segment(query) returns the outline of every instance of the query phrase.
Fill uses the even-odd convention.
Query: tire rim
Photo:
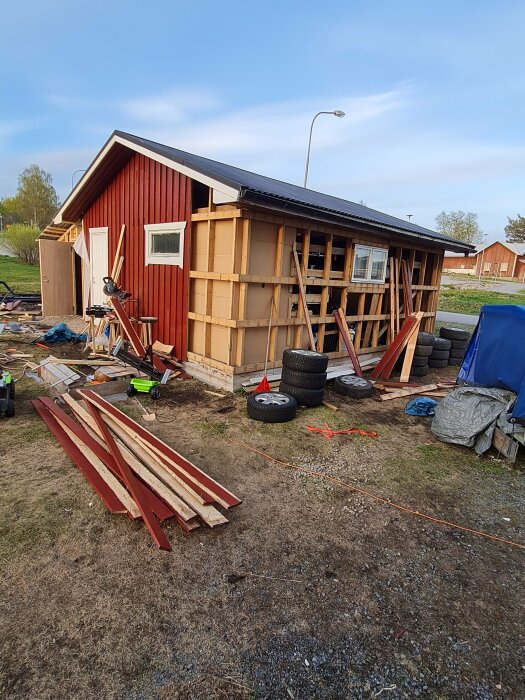
[[[368,380],[358,377],[345,375],[339,378],[341,382],[347,385],[352,386],[368,387],[369,385]]]
[[[298,354],[308,356],[317,356],[320,354],[319,353],[309,350],[295,349],[291,352]]]
[[[290,400],[288,396],[284,394],[275,392],[266,392],[255,395],[255,401],[260,404],[267,405],[284,405],[289,404]]]

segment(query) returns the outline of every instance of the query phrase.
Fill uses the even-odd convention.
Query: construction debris
[[[85,477],[110,512],[127,514],[134,519],[142,517],[157,547],[171,551],[171,546],[159,522],[173,517],[186,534],[199,526],[201,521],[211,527],[227,523],[227,519],[217,506],[227,509],[241,503],[240,499],[147,430],[92,391],[83,389],[80,393],[83,401],[76,401],[67,393],[61,398],[74,415],[74,419],[48,398],[33,399],[32,403],[36,411]]]

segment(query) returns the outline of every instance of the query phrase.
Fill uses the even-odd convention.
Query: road
[[[474,326],[478,323],[479,316],[448,312],[437,311],[436,316],[436,320],[441,322],[450,323],[454,323],[464,325],[470,325]]]
[[[525,291],[525,284],[511,281],[494,281],[493,279],[483,278],[479,284],[476,276],[467,275],[459,276],[461,275],[450,276],[443,273],[441,280],[441,285],[453,285],[457,287],[478,288],[484,291],[491,291],[509,294],[516,294]]]

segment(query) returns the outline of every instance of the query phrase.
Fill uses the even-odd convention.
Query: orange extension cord
[[[389,506],[407,514],[420,518],[448,527],[461,531],[466,532],[491,540],[520,549],[525,550],[525,544],[518,543],[481,531],[470,528],[448,521],[437,518],[431,516],[395,503],[378,495],[354,485],[323,473],[298,466],[294,464],[285,462],[248,445],[231,439],[230,442],[260,455],[266,459],[274,462],[288,468],[296,470],[310,476],[321,478],[371,498],[385,505]]]

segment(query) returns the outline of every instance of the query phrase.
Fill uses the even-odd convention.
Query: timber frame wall
[[[264,368],[270,310],[273,306],[268,368],[280,367],[283,350],[288,347],[308,347],[307,334],[293,266],[293,245],[297,246],[311,319],[318,350],[326,352],[331,359],[348,357],[331,313],[341,306],[345,311],[348,324],[356,330],[354,342],[358,355],[374,354],[385,350],[389,341],[391,300],[388,273],[384,284],[351,282],[355,244],[360,244],[387,249],[389,259],[406,260],[412,273],[414,310],[424,312],[421,330],[433,330],[443,259],[443,251],[419,243],[403,244],[384,234],[374,235],[336,226],[320,225],[308,220],[285,216],[253,208],[238,208],[229,204],[196,209],[192,215],[192,236],[190,270],[188,361],[233,375],[257,372]],[[401,279],[397,288],[400,319],[404,317]]]

